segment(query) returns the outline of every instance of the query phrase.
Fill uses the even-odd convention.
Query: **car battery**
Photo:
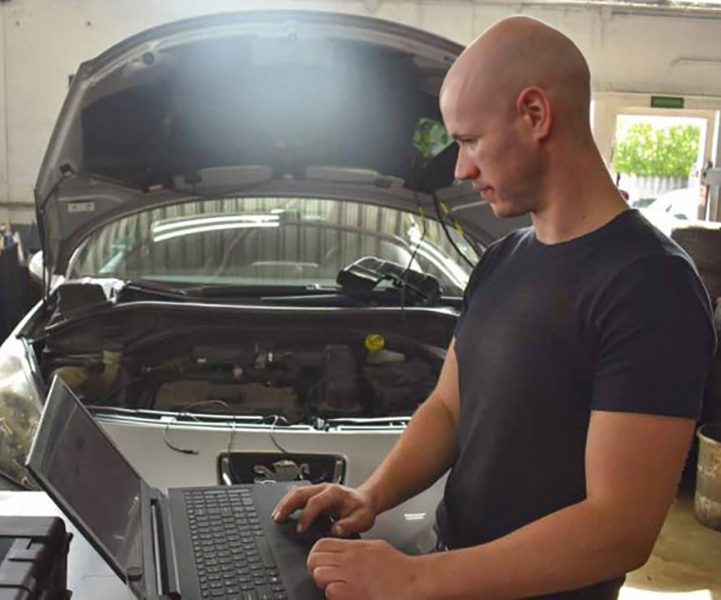
[[[58,517],[2,516],[0,520],[0,600],[66,600],[72,595],[67,589],[67,557],[72,534],[66,532],[64,521]]]

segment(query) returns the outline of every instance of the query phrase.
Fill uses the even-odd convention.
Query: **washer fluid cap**
[[[382,350],[385,346],[385,340],[382,335],[377,333],[368,334],[364,340],[364,344],[367,350],[371,352],[378,352]]]

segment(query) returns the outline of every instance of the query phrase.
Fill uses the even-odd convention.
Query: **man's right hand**
[[[369,495],[361,490],[335,484],[320,484],[309,486],[297,487],[287,493],[278,504],[273,513],[273,519],[277,522],[285,522],[293,512],[300,509],[303,511],[298,520],[298,528],[300,532],[306,530],[319,515],[324,514],[328,515],[336,520],[332,528],[332,533],[337,536],[342,537],[366,531],[373,526],[376,516],[376,512]]]

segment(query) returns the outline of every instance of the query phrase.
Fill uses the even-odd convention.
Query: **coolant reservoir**
[[[405,362],[406,358],[404,354],[397,352],[384,349],[376,352],[368,352],[367,359],[367,363],[376,365]]]
[[[376,365],[403,362],[407,359],[404,354],[385,349],[386,342],[384,337],[378,333],[372,333],[367,335],[364,341],[364,345],[367,351],[367,355],[366,359],[367,363]]]

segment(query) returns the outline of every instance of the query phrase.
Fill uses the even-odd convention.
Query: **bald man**
[[[370,529],[376,516],[428,487],[451,468],[437,516],[441,552],[417,557],[406,556],[382,541],[322,539],[313,547],[307,565],[328,599],[416,600],[546,597],[597,599],[616,598],[625,573],[646,562],[675,493],[700,407],[704,383],[716,342],[708,296],[685,252],[628,207],[613,184],[596,147],[589,126],[590,76],[585,60],[574,44],[559,32],[533,19],[513,16],[492,26],[463,52],[445,78],[440,101],[445,124],[459,146],[456,177],[469,180],[499,218],[530,213],[534,226],[511,234],[487,248],[468,285],[463,310],[436,387],[378,470],[357,489],[327,485],[300,488],[282,500],[273,516],[281,522],[297,508],[305,508],[300,521],[305,528],[321,512],[337,516],[334,534],[340,537]]]

